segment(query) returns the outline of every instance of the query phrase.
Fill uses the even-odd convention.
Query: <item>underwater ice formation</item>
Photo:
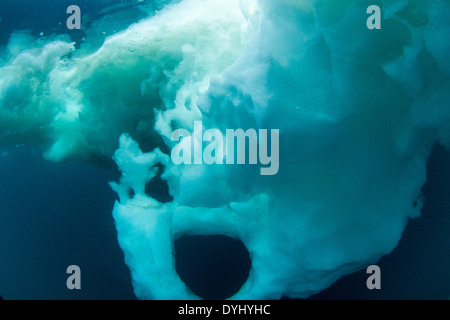
[[[72,44],[61,40],[25,49],[29,42],[21,35],[12,36],[0,74],[0,142],[35,140],[50,143],[47,158],[58,161],[71,158],[81,158],[93,161],[111,157],[120,140],[114,159],[122,173],[121,181],[110,184],[120,197],[113,211],[120,243],[131,271],[136,296],[143,299],[196,299],[176,273],[173,252],[173,241],[185,235],[225,235],[241,239],[252,256],[252,268],[247,281],[233,299],[302,298],[323,290],[342,276],[375,262],[395,248],[409,219],[419,217],[423,201],[420,191],[426,179],[426,161],[436,140],[450,148],[450,66],[449,59],[450,5],[445,0],[361,1],[319,0],[261,0],[257,1],[186,0],[166,7],[153,17],[148,18],[109,38],[99,50],[93,53],[75,51]],[[193,123],[200,120],[207,128],[280,129],[279,173],[273,176],[260,176],[259,166],[245,165],[221,166],[207,165],[175,166],[165,151],[173,147],[170,137],[176,128],[192,129]],[[161,178],[167,182],[172,201],[161,203],[145,194],[145,185],[158,175],[159,166],[163,167]],[[383,11],[382,30],[366,29],[367,6],[378,3]]]

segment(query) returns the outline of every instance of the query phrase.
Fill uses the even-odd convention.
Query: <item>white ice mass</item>
[[[142,299],[198,299],[180,279],[174,267],[173,241],[184,235],[226,235],[240,239],[251,253],[252,267],[248,280],[232,299],[277,299],[281,297],[304,298],[325,289],[342,276],[376,262],[395,248],[409,219],[420,216],[422,204],[421,189],[426,180],[426,162],[436,141],[450,148],[450,4],[445,0],[360,1],[349,0],[184,0],[167,6],[156,14],[108,38],[99,50],[78,48],[63,38],[42,43],[33,41],[25,34],[15,33],[3,55],[0,71],[0,142],[35,141],[48,144],[47,159],[58,161],[75,158],[91,161],[104,161],[113,157],[122,173],[121,181],[110,184],[120,197],[113,211],[120,244],[131,272],[136,296]],[[260,176],[259,166],[175,165],[165,151],[175,147],[171,137],[174,130],[181,128],[192,129],[195,121],[202,121],[205,129],[279,129],[279,172],[274,176]],[[145,185],[156,176],[160,165],[174,201],[161,203],[145,194]],[[367,6],[379,4],[383,17],[380,31],[366,28]]]

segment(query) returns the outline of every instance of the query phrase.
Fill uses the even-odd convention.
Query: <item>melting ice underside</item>
[[[185,234],[223,234],[241,239],[252,256],[252,269],[248,280],[233,299],[278,298],[282,296],[305,297],[324,289],[340,277],[376,261],[395,248],[408,220],[420,216],[422,201],[420,191],[426,179],[426,162],[435,141],[450,148],[450,75],[449,4],[441,0],[378,1],[383,11],[382,30],[371,31],[366,28],[366,9],[374,1],[214,0],[184,0],[108,38],[99,50],[89,50],[86,44],[75,50],[74,44],[61,37],[39,43],[22,33],[13,34],[3,57],[0,72],[0,143],[40,142],[49,146],[45,155],[49,160],[60,161],[74,158],[94,162],[114,159],[122,173],[120,182],[110,184],[120,197],[113,211],[120,243],[131,271],[136,295],[144,299],[196,299],[179,278],[173,266],[173,240]],[[201,121],[207,128],[280,129],[279,173],[274,176],[261,176],[255,166],[175,166],[164,151],[173,147],[170,137],[176,128],[192,129],[194,121]],[[167,181],[173,201],[163,204],[145,194],[145,185],[156,175],[160,164],[164,167],[162,178]],[[146,153],[139,148],[155,151]]]

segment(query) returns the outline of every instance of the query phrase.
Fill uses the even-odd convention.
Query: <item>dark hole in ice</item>
[[[203,299],[208,300],[223,300],[231,297],[239,291],[241,287],[247,280],[251,267],[251,260],[250,255],[246,247],[240,240],[221,235],[214,235],[210,236],[184,236],[176,240],[174,244],[175,254],[175,264],[176,270],[181,279],[194,294]]]
[[[161,178],[162,169],[160,167],[159,174],[146,184],[145,189],[145,193],[149,196],[158,201],[162,203],[166,203],[171,202],[173,201],[173,197],[169,194],[169,188],[167,182]]]

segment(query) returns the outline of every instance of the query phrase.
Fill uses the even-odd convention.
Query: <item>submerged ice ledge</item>
[[[28,48],[29,41],[19,36],[12,37],[0,74],[0,142],[36,140],[48,144],[47,158],[59,161],[76,157],[91,161],[113,158],[122,173],[121,181],[110,184],[120,197],[113,210],[119,242],[131,271],[136,295],[144,299],[196,299],[179,278],[174,268],[173,241],[184,234],[222,234],[241,239],[251,254],[252,268],[248,280],[233,299],[303,298],[324,289],[342,276],[374,262],[394,249],[409,219],[419,217],[423,200],[420,191],[426,179],[426,163],[433,145],[437,141],[450,148],[450,65],[447,58],[450,47],[448,39],[450,12],[445,1],[405,0],[400,7],[390,0],[380,1],[384,16],[381,30],[367,30],[366,25],[366,3],[355,1],[264,1],[184,0],[110,38],[94,53],[73,52],[73,45],[62,40]],[[223,134],[229,129],[279,130],[279,169],[276,175],[262,176],[255,165],[174,164],[167,152],[177,146],[171,138],[176,130],[185,129],[192,132],[196,121],[202,121],[206,129],[215,128]],[[160,173],[167,183],[173,201],[162,203],[145,194],[146,185]]]

